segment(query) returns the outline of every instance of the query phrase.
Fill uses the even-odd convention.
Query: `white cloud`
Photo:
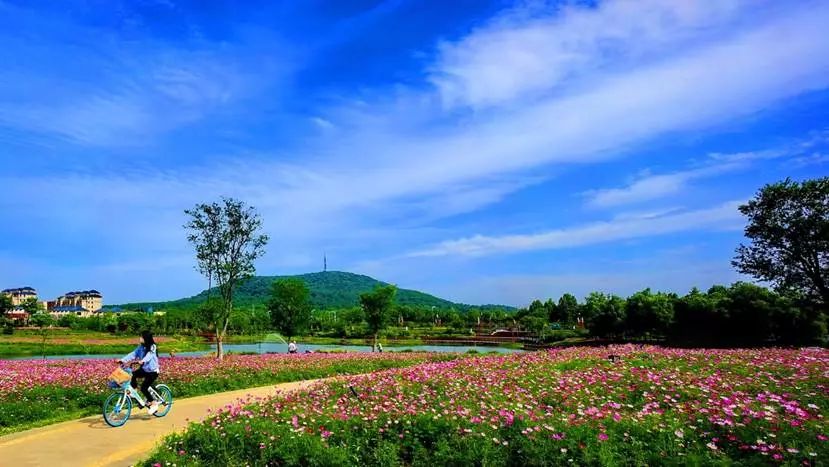
[[[816,8],[795,10],[771,23],[731,36],[724,40],[695,48],[650,65],[623,72],[611,72],[572,92],[537,100],[520,108],[488,112],[472,118],[453,133],[442,132],[440,138],[405,138],[405,144],[395,143],[385,147],[400,147],[393,159],[412,166],[405,168],[412,180],[420,183],[427,178],[435,184],[481,177],[496,173],[514,172],[552,163],[586,163],[618,155],[630,145],[670,131],[695,130],[755,112],[781,100],[804,92],[829,86],[829,43],[822,40],[825,24],[829,23],[829,4]]]
[[[768,109],[781,101],[829,85],[829,42],[823,40],[829,19],[829,3],[800,2],[758,21],[734,14],[744,3],[715,3],[680,11],[680,2],[647,2],[668,17],[641,13],[636,2],[610,2],[614,13],[594,19],[590,8],[570,9],[551,23],[554,32],[563,27],[582,58],[566,61],[567,43],[538,59],[560,74],[534,74],[509,62],[513,51],[475,45],[492,43],[490,29],[477,30],[454,44],[446,43],[430,74],[448,68],[449,57],[464,66],[463,48],[474,44],[475,63],[498,67],[510,75],[504,86],[461,70],[449,85],[426,91],[395,87],[391,97],[376,89],[362,103],[311,113],[338,128],[292,147],[291,163],[275,162],[282,154],[231,155],[193,167],[116,172],[0,175],[0,183],[15,199],[0,199],[2,210],[31,216],[28,224],[9,227],[18,234],[49,231],[53,225],[73,225],[73,236],[43,241],[93,243],[111,257],[107,264],[135,265],[134,258],[163,254],[177,257],[187,250],[181,230],[183,208],[226,194],[247,200],[264,214],[267,229],[279,243],[264,265],[281,265],[289,255],[309,256],[326,245],[365,252],[378,243],[400,252],[431,241],[400,231],[402,226],[425,230],[433,220],[488,207],[523,187],[566,170],[566,166],[623,156],[629,148],[666,133],[705,129]],[[681,224],[686,229],[719,227],[736,214],[729,207],[598,223],[536,235],[476,237],[437,245],[429,254],[481,254],[550,248],[673,232]],[[135,141],[147,126],[147,103],[128,85],[84,103],[89,94],[56,109],[55,116],[41,114],[22,119],[0,112],[0,122],[51,132],[88,144],[108,144],[116,140]],[[194,104],[193,116],[225,103],[239,88],[222,67],[202,66],[171,72],[167,61],[148,76],[159,103],[175,100],[179,109]],[[496,24],[502,37],[522,37],[526,28],[547,28],[546,23],[513,15]],[[151,133],[168,127],[166,106],[152,104]],[[446,112],[441,99],[487,108],[480,112]],[[632,57],[618,55],[638,36],[642,40]],[[180,271],[170,267],[167,287],[177,287]],[[598,26],[618,26],[618,40]],[[671,190],[670,179],[651,189]],[[526,50],[520,41],[510,40],[508,44]],[[212,77],[231,84],[215,86]],[[589,72],[589,79],[570,79]],[[491,98],[484,95],[491,82]],[[602,46],[610,41],[610,54]]]
[[[557,88],[601,71],[618,70],[664,56],[666,50],[679,49],[691,42],[714,37],[724,28],[736,27],[740,15],[750,11],[758,17],[768,2],[733,0],[691,1],[659,0],[606,0],[593,7],[556,3],[523,5],[501,15],[459,41],[441,43],[438,59],[431,72],[430,78],[448,105],[466,105],[477,107],[508,103],[515,99]]]
[[[668,207],[663,209],[644,211],[627,211],[616,213],[613,218],[615,220],[644,219],[650,219],[660,217],[684,210],[682,207]]]
[[[330,130],[336,127],[328,120],[320,117],[312,117],[310,121],[320,129],[324,131]]]
[[[145,62],[125,67],[119,71],[124,75],[112,77],[108,83],[103,76],[94,89],[67,86],[68,93],[56,102],[40,102],[34,100],[25,104],[4,105],[0,99],[0,126],[13,127],[48,135],[56,135],[82,145],[104,147],[119,147],[145,145],[155,136],[198,120],[241,93],[242,78],[235,74],[227,62],[215,63],[200,59],[190,64],[185,63],[192,58],[184,56],[176,59],[180,63],[159,65]]]
[[[825,153],[814,152],[810,154],[799,157],[792,160],[791,163],[794,167],[800,168],[809,166],[814,165],[821,165],[829,163],[829,154]]]
[[[744,158],[746,152],[735,156],[735,162],[722,163],[705,167],[665,174],[646,175],[638,179],[623,188],[592,190],[583,194],[587,197],[587,206],[594,208],[605,208],[628,204],[633,204],[678,194],[684,190],[690,181],[715,176],[740,169],[743,165],[740,161],[749,160]]]
[[[596,190],[585,194],[589,197],[588,206],[593,207],[607,207],[640,202],[678,193],[689,180],[702,176],[699,170],[695,170],[664,175],[654,175],[641,178],[624,188]]]
[[[655,174],[647,173],[626,186],[621,188],[591,190],[583,193],[587,200],[587,206],[594,208],[607,208],[664,198],[684,192],[691,181],[712,177],[731,172],[750,169],[757,161],[786,158],[786,164],[795,167],[801,167],[814,164],[820,164],[826,159],[819,152],[803,153],[821,147],[829,140],[820,132],[803,140],[775,149],[734,153],[710,153],[700,167],[664,174]]]
[[[431,248],[411,253],[412,257],[427,256],[425,257],[456,255],[475,256],[578,247],[609,242],[698,230],[710,230],[733,229],[741,225],[742,219],[737,209],[741,202],[733,201],[716,207],[654,217],[624,218],[532,234],[499,236],[485,236],[481,235],[455,240],[445,241]]]

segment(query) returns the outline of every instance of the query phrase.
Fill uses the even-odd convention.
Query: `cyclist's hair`
[[[143,342],[144,347],[148,352],[152,347],[154,344],[155,346],[155,342],[153,338],[152,332],[148,330],[146,330],[141,332],[141,335]]]

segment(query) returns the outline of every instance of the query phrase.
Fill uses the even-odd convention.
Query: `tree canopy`
[[[793,291],[813,298],[829,305],[829,177],[798,182],[789,179],[764,186],[753,199],[738,209],[747,217],[748,223],[745,229],[745,235],[750,241],[748,245],[741,244],[737,249],[733,264],[739,272],[751,275],[762,281],[769,282],[782,291]]]
[[[360,303],[365,314],[365,318],[370,332],[374,335],[374,341],[376,346],[378,334],[387,324],[391,317],[391,313],[397,289],[395,285],[387,285],[385,286],[379,286],[372,291],[360,295]]]
[[[3,318],[7,312],[13,308],[13,304],[11,297],[4,293],[0,293],[0,318]]]
[[[304,281],[294,278],[275,280],[272,285],[271,298],[268,305],[273,325],[285,336],[289,338],[294,337],[306,329],[310,322],[311,314],[311,307],[309,299],[310,290]]]
[[[188,232],[187,240],[194,246],[197,263],[197,270],[207,278],[209,284],[215,280],[221,299],[221,306],[210,311],[216,334],[218,359],[223,357],[222,341],[227,331],[233,306],[233,297],[236,287],[255,273],[255,260],[264,254],[264,248],[268,241],[268,236],[261,233],[262,220],[254,208],[246,206],[244,202],[230,198],[224,198],[219,202],[208,204],[199,204],[185,212],[190,218],[185,227]]]

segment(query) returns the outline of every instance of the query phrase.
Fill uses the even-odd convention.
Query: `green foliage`
[[[244,202],[229,198],[223,198],[220,203],[199,204],[190,210],[184,210],[190,219],[184,226],[188,231],[187,239],[194,246],[198,270],[207,278],[209,283],[215,280],[221,301],[221,306],[212,312],[211,316],[218,347],[217,355],[220,360],[223,355],[222,341],[227,331],[233,309],[234,296],[237,286],[253,276],[255,272],[255,260],[264,255],[264,248],[269,239],[267,235],[261,233],[262,220],[253,207],[246,206]]]
[[[310,291],[307,285],[302,280],[295,278],[275,280],[272,285],[271,297],[268,306],[273,324],[282,334],[289,338],[293,337],[306,330],[311,318],[311,308],[309,300]]]
[[[716,285],[704,293],[695,288],[682,298],[672,293],[652,292],[649,288],[635,293],[626,299],[613,295],[596,292],[589,294],[581,306],[570,293],[562,296],[559,302],[534,300],[528,308],[520,310],[514,315],[523,329],[531,331],[546,343],[562,339],[548,339],[548,331],[556,329],[570,329],[579,317],[583,317],[590,334],[595,337],[619,340],[632,339],[658,340],[681,345],[726,346],[757,345],[804,345],[825,344],[827,337],[827,314],[824,306],[801,296],[782,294],[752,283],[738,282],[728,287]]]
[[[13,308],[12,301],[11,297],[3,293],[0,293],[0,319],[9,311]]]
[[[575,322],[579,312],[579,305],[576,297],[569,293],[565,293],[560,298],[555,310],[555,319],[551,319],[551,321],[556,321],[568,323]]]
[[[625,329],[626,311],[625,309],[626,301],[619,296],[593,292],[586,298],[584,307],[589,318],[588,325],[593,334],[600,337],[618,337],[624,334]]]
[[[116,319],[118,332],[119,331],[124,333],[137,334],[144,330],[152,328],[152,316],[146,313],[120,313]]]
[[[666,338],[668,342],[709,346],[763,345],[775,344],[794,345],[819,344],[826,339],[826,316],[821,307],[801,298],[782,295],[761,286],[744,282],[738,282],[729,287],[713,286],[706,294],[694,288],[682,298],[672,294],[653,293],[648,289],[639,292],[626,299],[623,314],[614,307],[607,307],[608,296],[601,294],[591,294],[583,308],[584,312],[596,314],[587,322],[592,334],[600,337],[655,338]]]
[[[366,321],[370,332],[374,335],[376,344],[377,335],[388,323],[391,318],[391,313],[397,289],[394,285],[387,285],[385,286],[378,286],[374,291],[361,294],[360,298],[360,302],[364,312]]]
[[[47,313],[39,312],[41,313],[36,313],[31,316],[29,321],[31,325],[43,328],[54,325],[55,321],[51,315]]]
[[[42,303],[35,298],[27,298],[20,305],[25,311],[31,315],[33,315],[39,312],[44,311]]]
[[[57,325],[62,327],[71,328],[77,326],[78,320],[81,319],[77,315],[71,314],[65,314],[67,315],[60,316],[57,321]]]
[[[674,321],[674,305],[675,297],[664,293],[653,294],[649,288],[631,295],[626,302],[626,314],[627,326],[633,335],[666,336]]]
[[[545,332],[542,341],[546,343],[553,343],[560,342],[564,341],[568,339],[579,338],[585,337],[588,332],[583,329],[572,330],[574,329],[561,329],[559,330],[553,330]]]
[[[744,233],[752,243],[739,246],[733,264],[742,273],[751,275],[763,281],[772,283],[780,290],[791,290],[829,304],[829,176],[799,183],[790,179],[764,186],[753,199],[738,209],[749,219]]]

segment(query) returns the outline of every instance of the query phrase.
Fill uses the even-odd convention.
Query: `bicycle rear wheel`
[[[158,409],[154,414],[154,416],[159,417],[164,417],[171,410],[173,402],[173,397],[171,389],[167,386],[163,384],[155,386],[155,389],[157,393],[161,398]]]
[[[132,401],[130,397],[124,393],[117,392],[110,395],[106,400],[103,406],[103,416],[106,423],[113,427],[119,427],[125,424],[128,420],[130,416],[132,407]]]

